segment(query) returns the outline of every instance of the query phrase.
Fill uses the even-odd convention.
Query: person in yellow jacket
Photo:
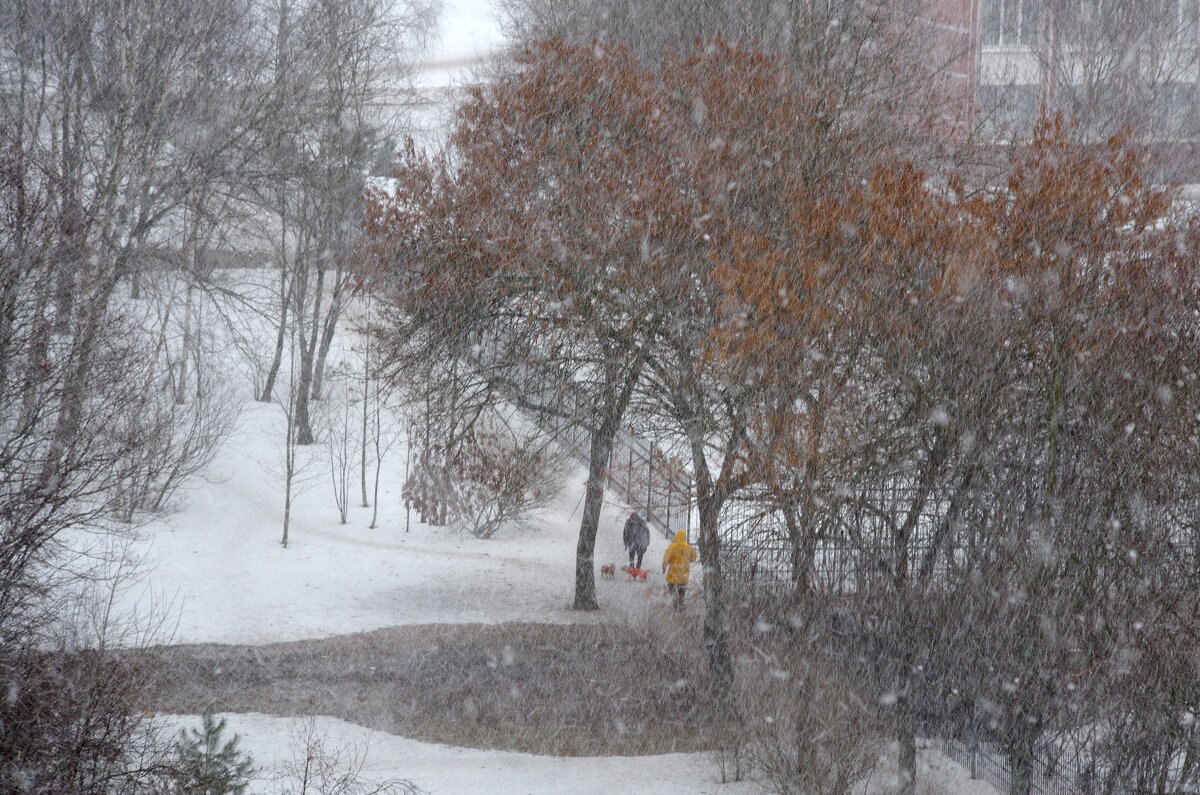
[[[689,578],[691,564],[697,559],[697,553],[694,547],[687,542],[685,530],[677,530],[674,539],[667,547],[664,553],[662,564],[662,569],[666,576],[669,591],[674,597],[674,604],[676,609],[682,609],[686,588]]]

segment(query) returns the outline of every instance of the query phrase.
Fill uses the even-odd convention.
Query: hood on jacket
[[[686,532],[683,530],[677,530],[674,537],[674,543],[686,543]]]

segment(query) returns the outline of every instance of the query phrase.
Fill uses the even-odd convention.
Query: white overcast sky
[[[447,88],[461,85],[469,79],[473,71],[491,54],[504,46],[496,0],[441,0],[441,11],[436,32],[414,76],[416,83],[437,104],[417,113],[414,119],[417,129],[413,130],[418,141],[435,146],[445,134],[455,100],[454,94],[444,92]]]
[[[502,45],[503,37],[498,24],[498,9],[494,0],[443,0],[443,11],[441,16],[439,40],[434,44],[434,60],[447,61],[485,56],[491,51]]]
[[[495,0],[441,0],[441,12],[437,29],[418,75],[418,81],[423,85],[441,85],[452,84],[466,78],[473,66],[504,46],[504,37],[499,26],[499,12]]]

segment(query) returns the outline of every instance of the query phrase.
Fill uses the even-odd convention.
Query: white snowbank
[[[367,752],[361,776],[368,780],[407,779],[432,795],[608,795],[613,792],[634,792],[644,795],[757,795],[764,790],[750,782],[719,784],[710,758],[707,754],[672,754],[637,757],[558,758],[512,752],[466,749],[405,739],[328,717],[315,717],[313,728],[327,750],[351,747]],[[304,720],[255,714],[229,714],[225,737],[239,734],[239,748],[252,754],[261,779],[251,789],[252,793],[272,793],[271,782],[296,755],[295,738]],[[996,795],[996,791],[984,782],[970,779],[965,770],[935,752],[924,749],[919,754],[919,792],[940,795]],[[894,789],[894,775],[884,766],[865,790],[870,795],[882,795]],[[180,726],[200,727],[198,716],[169,716],[164,719],[176,731]]]

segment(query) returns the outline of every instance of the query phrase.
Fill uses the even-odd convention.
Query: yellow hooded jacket
[[[664,553],[662,566],[666,574],[666,579],[669,584],[686,585],[689,579],[690,566],[697,558],[697,553],[694,547],[686,541],[685,531],[679,529],[675,535],[674,540],[669,544]]]

